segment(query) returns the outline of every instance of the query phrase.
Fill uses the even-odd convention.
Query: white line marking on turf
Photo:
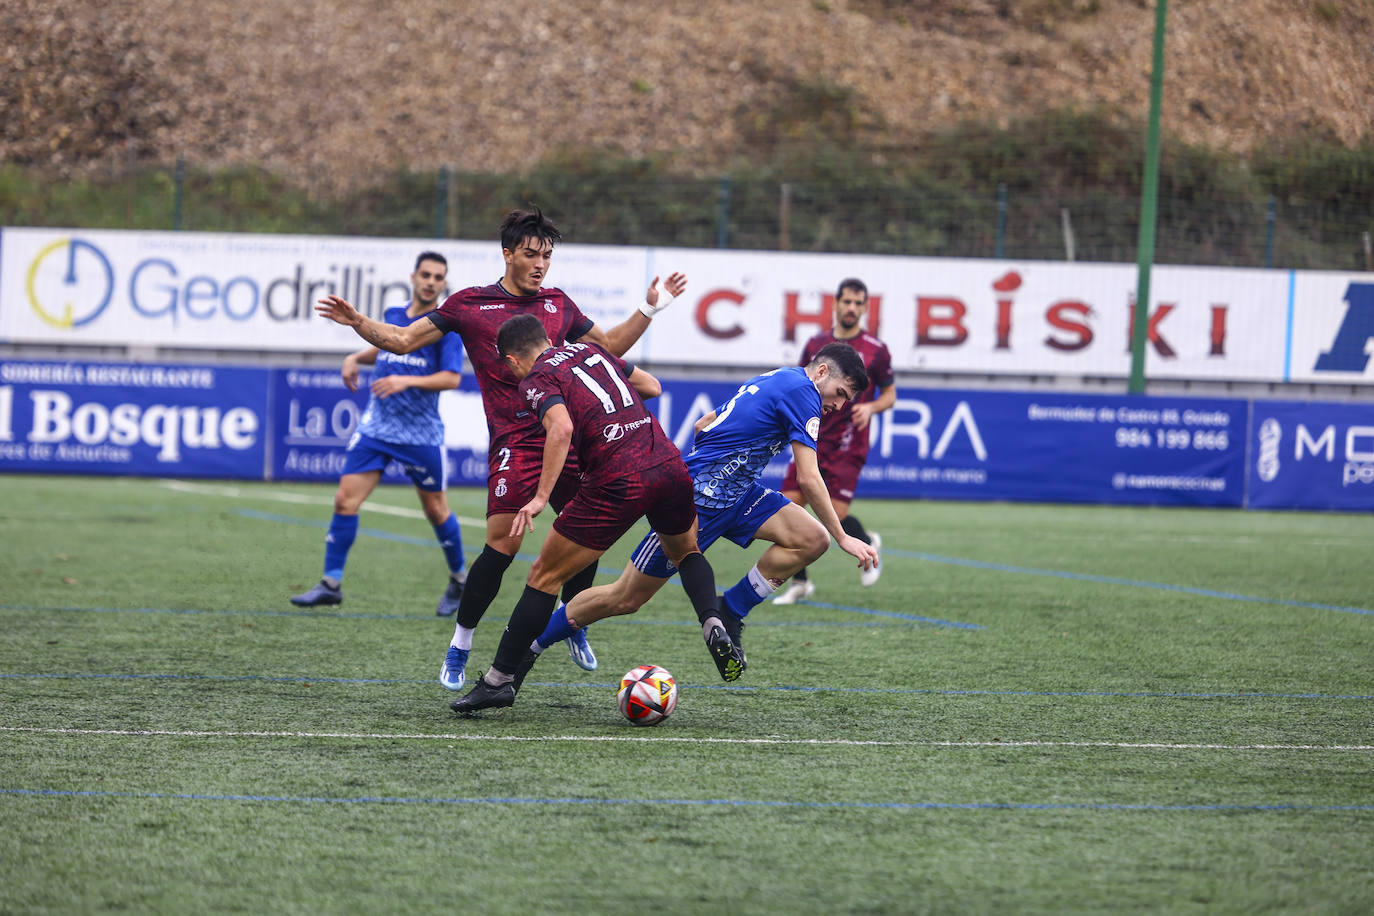
[[[275,490],[263,489],[246,490],[237,486],[217,484],[207,484],[171,479],[162,479],[157,482],[162,487],[179,492],[205,494],[237,499],[254,499],[303,505],[333,506],[333,498]],[[425,519],[421,509],[392,506],[369,499],[363,506],[367,511],[411,519]],[[486,521],[460,516],[455,516],[461,525],[486,529]]]
[[[0,731],[59,735],[138,737],[277,738],[345,739],[352,740],[405,740],[608,743],[621,742],[661,742],[699,744],[858,746],[931,748],[1078,748],[1181,750],[1259,750],[1374,751],[1374,745],[1243,744],[1083,741],[996,740],[980,741],[909,741],[784,738],[780,737],[730,738],[614,735],[596,736],[571,735],[521,736],[493,734],[442,733],[432,734],[262,731],[222,731],[139,729],[89,729],[0,726]]]

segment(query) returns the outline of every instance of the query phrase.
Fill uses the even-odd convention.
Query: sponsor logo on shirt
[[[642,427],[651,422],[652,417],[646,416],[638,420],[626,424],[614,423],[609,424],[603,428],[603,435],[607,442],[622,439],[626,433]]]

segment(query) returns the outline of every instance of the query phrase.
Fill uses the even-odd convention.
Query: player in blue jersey
[[[359,364],[375,364],[369,400],[356,430],[348,444],[325,545],[323,579],[311,589],[290,599],[297,606],[338,605],[343,599],[341,585],[347,558],[359,530],[359,509],[378,484],[387,465],[395,460],[414,483],[424,512],[443,551],[450,575],[448,583],[435,611],[440,616],[451,616],[458,608],[466,575],[464,555],[457,520],[446,501],[446,462],[443,425],[438,408],[439,392],[459,387],[463,356],[462,342],[456,335],[444,335],[440,340],[407,354],[396,354],[369,347],[346,356],[340,373],[350,390],[357,390]],[[396,326],[410,325],[435,309],[446,287],[447,261],[442,255],[428,250],[420,254],[411,277],[413,296],[408,304],[386,310],[385,321]]]
[[[826,490],[816,455],[816,439],[822,416],[838,409],[869,384],[862,359],[849,344],[835,343],[822,348],[807,366],[783,368],[749,379],[729,401],[697,420],[694,447],[684,458],[693,478],[699,522],[698,543],[702,552],[722,536],[745,548],[756,538],[772,542],[753,568],[723,595],[719,615],[734,646],[739,648],[743,618],[798,570],[819,557],[828,548],[831,537],[866,570],[879,560],[872,546],[846,533]],[[657,534],[651,532],[632,553],[631,563],[614,584],[587,589],[556,610],[547,628],[531,648],[537,652],[604,617],[633,613],[649,600],[676,571],[665,556]],[[790,443],[799,483],[817,518],[778,492],[758,483],[766,464]]]

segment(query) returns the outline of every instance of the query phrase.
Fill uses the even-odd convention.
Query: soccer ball
[[[665,669],[655,665],[648,664],[638,666],[626,673],[621,680],[617,698],[620,710],[631,723],[643,726],[659,724],[671,714],[677,703],[677,688],[672,675]]]

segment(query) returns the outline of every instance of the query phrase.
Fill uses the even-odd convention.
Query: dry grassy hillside
[[[749,153],[781,108],[795,117],[818,96],[843,103],[847,128],[883,143],[916,144],[928,132],[969,116],[1003,121],[1064,104],[1120,106],[1144,118],[1155,6],[1142,0],[775,0],[765,4],[710,0],[679,4],[628,0],[568,0],[547,6],[455,0],[112,0],[0,0],[0,157],[76,170],[132,155],[167,162],[179,152],[201,165],[254,162],[320,188],[357,185],[395,167],[489,169],[528,165],[557,148],[609,147],[635,154],[667,154],[682,169],[718,168]],[[1374,106],[1374,0],[1172,0],[1163,123],[1182,139],[1242,151],[1266,138],[1313,135],[1349,144],[1370,141]]]

